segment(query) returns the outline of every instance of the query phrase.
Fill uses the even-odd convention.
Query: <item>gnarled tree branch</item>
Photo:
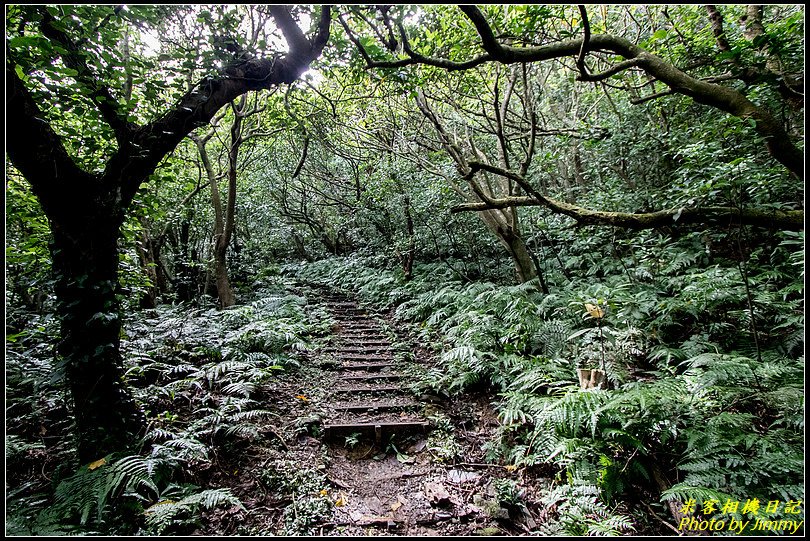
[[[484,54],[464,62],[455,62],[440,58],[429,58],[415,53],[408,48],[403,49],[408,58],[388,62],[372,61],[367,53],[362,53],[369,68],[400,67],[413,64],[425,64],[452,70],[470,69],[489,60],[507,64],[523,62],[537,62],[570,56],[578,56],[583,50],[594,51],[607,51],[623,57],[623,61],[597,78],[601,80],[631,67],[639,67],[649,75],[665,84],[674,92],[690,97],[699,103],[713,107],[740,118],[754,120],[757,133],[763,138],[771,155],[799,179],[804,179],[804,155],[792,142],[779,121],[764,108],[756,106],[741,93],[731,88],[697,79],[682,71],[670,63],[623,38],[607,34],[591,35],[586,48],[584,38],[567,40],[534,47],[517,47],[501,44],[480,9],[472,5],[461,5],[460,9],[472,23],[479,35]]]
[[[742,224],[784,230],[801,230],[804,226],[804,213],[800,210],[787,211],[761,208],[741,209],[730,207],[718,207],[674,208],[648,213],[632,213],[597,211],[574,205],[545,196],[532,189],[526,180],[519,174],[481,162],[471,161],[469,175],[473,175],[478,171],[485,171],[512,179],[522,186],[527,187],[532,195],[527,197],[510,197],[497,199],[482,198],[483,202],[467,203],[452,207],[451,212],[475,211],[476,212],[522,206],[542,206],[556,213],[567,215],[583,225],[605,225],[635,229],[648,229],[689,224]]]

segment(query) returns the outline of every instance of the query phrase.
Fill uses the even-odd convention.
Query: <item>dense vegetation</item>
[[[466,395],[488,396],[500,423],[486,446],[486,459],[556,479],[541,503],[554,511],[536,532],[577,535],[677,530],[683,516],[801,521],[804,517],[804,230],[804,6],[333,6],[21,6],[7,6],[6,319],[6,526],[8,533],[188,533],[205,509],[245,505],[211,474],[249,444],[280,439],[267,419],[279,416],[267,387],[280,377],[304,378],[308,355],[330,331],[330,316],[308,295],[309,287],[338,287],[392,313],[395,322],[414,328],[438,361],[418,385],[450,401]],[[329,509],[309,494],[326,481],[315,472],[294,482],[268,469],[263,481],[268,490],[300,490],[309,508],[285,516],[281,533],[305,533]],[[743,505],[756,500],[769,507],[767,514]]]

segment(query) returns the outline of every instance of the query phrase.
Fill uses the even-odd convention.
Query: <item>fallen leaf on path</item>
[[[346,494],[342,491],[340,491],[339,494],[338,498],[335,502],[335,506],[339,507],[343,507],[344,506],[348,503]]]
[[[297,395],[294,397],[302,402],[307,403],[311,400],[304,395]]]

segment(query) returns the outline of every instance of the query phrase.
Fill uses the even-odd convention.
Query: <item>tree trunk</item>
[[[524,283],[537,277],[537,269],[534,264],[530,251],[520,234],[507,224],[502,214],[496,214],[496,212],[481,212],[477,214],[484,222],[487,226],[497,237],[500,242],[508,251],[515,267],[516,278],[520,283]]]
[[[178,254],[176,258],[175,285],[178,300],[182,302],[190,301],[195,298],[196,294],[200,286],[200,274],[198,270],[195,266],[196,260],[196,254],[190,248],[190,238],[191,220],[193,215],[193,211],[187,211],[180,225],[177,248]]]
[[[411,280],[413,275],[413,266],[415,259],[415,237],[414,224],[411,209],[411,204],[410,199],[407,194],[403,191],[404,205],[404,211],[406,219],[406,229],[408,241],[408,246],[403,263],[403,267],[405,280]]]
[[[82,463],[93,461],[111,452],[132,449],[144,427],[143,414],[128,393],[123,382],[123,365],[120,350],[121,319],[119,302],[116,297],[118,261],[117,241],[120,224],[100,217],[111,214],[93,209],[93,213],[76,212],[76,221],[70,224],[53,224],[52,262],[57,276],[56,292],[61,323],[61,334],[58,349],[59,359],[72,395],[77,428],[79,458]]]
[[[228,247],[224,234],[217,237],[214,251],[215,267],[215,281],[220,308],[226,308],[235,304],[235,297],[229,281],[226,256]]]
[[[508,250],[515,266],[515,270],[517,279],[520,283],[525,283],[537,277],[537,272],[530,252],[523,239],[511,229],[497,231],[499,240]]]
[[[145,218],[141,218],[141,222],[142,232],[140,241],[137,245],[137,251],[143,271],[150,283],[140,300],[140,307],[146,309],[156,308],[158,294],[165,290],[160,286],[165,284],[159,275],[158,251],[155,243],[149,232],[149,224]]]

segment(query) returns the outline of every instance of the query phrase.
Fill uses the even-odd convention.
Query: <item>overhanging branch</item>
[[[632,213],[597,211],[574,205],[545,196],[534,190],[522,176],[513,172],[479,162],[470,162],[470,175],[482,170],[509,178],[528,189],[532,195],[527,197],[483,198],[482,202],[466,203],[455,206],[450,211],[454,213],[469,211],[476,212],[514,207],[539,206],[544,207],[555,213],[567,215],[583,225],[601,225],[621,227],[632,229],[651,229],[669,226],[673,227],[690,224],[723,225],[741,224],[783,230],[802,230],[804,226],[804,214],[802,210],[783,210],[759,208],[745,209],[718,206],[689,208],[684,207],[668,209],[649,213]]]
[[[133,146],[144,150],[137,155],[120,152],[108,162],[104,177],[116,178],[123,169],[127,169],[127,181],[123,193],[124,200],[131,200],[140,184],[154,169],[163,157],[174,149],[185,136],[195,129],[208,123],[221,108],[248,91],[268,89],[281,84],[294,82],[320,54],[328,39],[331,18],[329,6],[322,6],[317,32],[312,38],[306,39],[300,29],[292,29],[296,26],[288,9],[282,6],[273,6],[269,9],[288,41],[290,50],[287,54],[270,58],[248,58],[223,68],[218,76],[207,78],[181,98],[177,105],[155,121],[139,129],[133,137]]]
[[[537,62],[570,56],[579,57],[583,51],[608,51],[625,59],[595,78],[599,81],[632,67],[641,68],[649,75],[667,85],[673,92],[685,95],[700,103],[714,107],[742,119],[754,119],[756,132],[763,138],[771,155],[799,179],[804,179],[804,154],[793,143],[779,121],[764,108],[756,106],[742,94],[731,88],[694,78],[671,64],[623,38],[607,34],[590,35],[586,45],[584,38],[565,40],[535,47],[517,47],[501,44],[480,9],[473,5],[460,5],[460,9],[472,23],[479,35],[485,53],[463,62],[450,61],[442,58],[426,57],[417,54],[408,48],[404,49],[409,58],[392,61],[376,61],[371,59],[366,52],[362,52],[369,68],[400,67],[413,64],[426,64],[446,69],[450,71],[472,68],[487,61],[495,61],[506,64],[522,62]]]

